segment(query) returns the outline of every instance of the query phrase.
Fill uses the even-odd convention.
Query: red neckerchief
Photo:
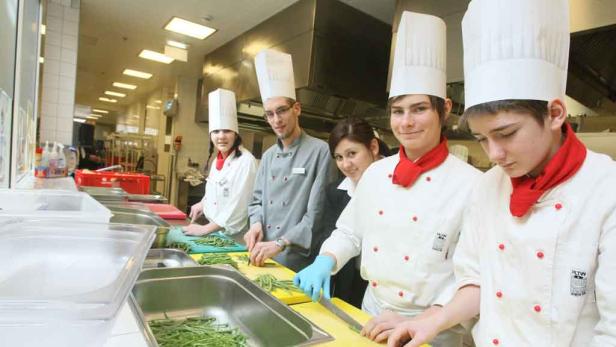
[[[217,155],[216,162],[216,170],[220,171],[223,167],[225,160],[225,158],[223,158],[222,153],[219,151]]]
[[[393,184],[400,185],[406,188],[410,187],[422,173],[426,172],[438,166],[443,163],[449,154],[447,144],[447,140],[442,136],[439,144],[414,162],[407,157],[403,146],[401,144],[399,151],[400,159],[394,170],[392,181]]]
[[[513,189],[510,199],[510,211],[513,216],[520,217],[524,216],[545,192],[565,181],[574,175],[582,165],[585,159],[587,151],[585,146],[579,140],[568,123],[565,123],[565,141],[548,163],[541,174],[535,178],[526,176],[511,178]]]

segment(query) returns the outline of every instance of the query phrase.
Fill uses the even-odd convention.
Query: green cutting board
[[[182,227],[172,227],[167,236],[167,245],[176,242],[185,243],[189,245],[191,250],[188,252],[192,254],[197,253],[218,253],[241,252],[247,251],[246,247],[235,242],[234,245],[226,247],[218,247],[200,244],[199,244],[194,241],[203,238],[198,236],[191,236],[185,235],[182,231]],[[231,240],[229,237],[219,232],[209,234],[209,235],[225,239]]]

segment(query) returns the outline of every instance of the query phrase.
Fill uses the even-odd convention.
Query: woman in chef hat
[[[403,316],[413,317],[427,310],[431,311],[448,302],[455,290],[452,257],[461,226],[463,208],[470,193],[470,186],[481,172],[448,153],[447,141],[440,132],[452,104],[446,97],[445,53],[445,23],[437,17],[405,11],[402,16],[397,36],[388,108],[392,130],[400,145],[399,154],[375,162],[364,172],[355,189],[353,197],[336,223],[336,229],[324,243],[314,263],[297,274],[295,282],[316,301],[323,287],[325,297],[329,297],[330,275],[336,273],[353,257],[361,253],[361,274],[369,283],[363,301],[363,309],[376,317],[365,326],[361,334],[381,342],[387,337],[392,324]],[[458,327],[441,334],[435,346],[461,346],[462,336]]]
[[[190,216],[193,221],[203,213],[208,222],[204,225],[193,223],[183,229],[187,235],[205,235],[219,230],[230,236],[248,229],[248,214],[247,210],[250,200],[257,169],[256,160],[250,152],[241,146],[241,139],[238,129],[235,94],[231,91],[223,89],[218,89],[208,94],[210,142],[208,164],[215,148],[217,154],[208,175],[205,194],[202,201],[192,206]]]
[[[496,166],[481,177],[468,203],[468,213],[454,260],[457,292],[453,300],[432,317],[401,323],[390,336],[389,344],[393,347],[412,338],[408,346],[419,346],[443,329],[480,314],[479,321],[472,330],[476,346],[616,346],[616,193],[616,165],[609,157],[589,151],[578,139],[566,119],[565,92],[570,32],[567,0],[472,0],[463,20],[466,101],[464,119],[490,159]]]

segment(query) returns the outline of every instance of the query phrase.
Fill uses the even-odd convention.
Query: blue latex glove
[[[319,300],[321,288],[323,289],[325,298],[330,299],[330,283],[331,273],[335,265],[335,261],[331,256],[323,255],[319,255],[312,264],[305,268],[295,275],[294,280],[294,284],[304,291],[315,302]]]

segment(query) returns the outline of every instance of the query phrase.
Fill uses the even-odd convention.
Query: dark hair
[[[521,100],[511,99],[509,100],[501,100],[488,102],[472,106],[466,110],[460,120],[460,126],[465,129],[468,129],[468,119],[480,115],[495,115],[500,112],[529,113],[542,128],[544,124],[544,120],[548,115],[548,105],[547,101],[539,100]]]
[[[232,147],[230,151],[235,151],[235,155],[234,153],[235,158],[239,158],[242,154],[243,153],[239,150],[238,149],[242,142],[241,136],[237,133],[235,133],[236,136]],[[209,146],[209,155],[204,168],[204,172],[207,172],[213,152],[215,147],[213,141],[212,143],[211,136],[210,135]]]
[[[330,152],[333,158],[337,146],[344,138],[354,142],[360,143],[370,149],[371,143],[373,139],[377,139],[379,146],[379,154],[385,156],[389,156],[389,150],[385,143],[383,142],[375,136],[372,126],[365,120],[353,117],[349,117],[338,122],[331,132],[328,141]]]
[[[446,115],[445,110],[445,99],[435,96],[427,95],[429,99],[432,109],[436,111],[439,117],[439,121],[441,125],[444,125]],[[401,95],[390,98],[387,103],[387,114],[391,114],[391,110],[393,103],[398,101],[403,98],[409,94],[405,95]]]

